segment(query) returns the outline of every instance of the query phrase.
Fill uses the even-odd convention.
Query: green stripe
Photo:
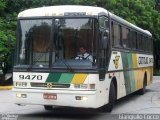
[[[61,73],[50,73],[48,77],[46,82],[58,82],[61,76]]]
[[[127,55],[128,61],[128,66],[129,68],[133,68],[132,55],[132,53],[128,53]]]
[[[130,80],[129,71],[125,71],[124,74],[125,81],[126,93],[127,94],[131,93],[131,87]]]
[[[128,69],[129,68],[128,63],[127,53],[121,53],[122,57],[123,69]]]
[[[127,85],[125,85],[126,91],[127,94],[131,93],[131,87],[130,80],[130,76],[129,71],[124,71],[125,84]],[[127,53],[123,53],[120,55],[122,55],[123,69],[128,69],[129,67],[129,62]]]
[[[134,71],[133,70],[129,72],[130,80],[131,88],[131,92],[134,92],[136,89],[135,83],[136,85],[134,77]]]
[[[130,79],[129,77],[130,80],[131,92],[134,92],[136,88],[135,87],[135,82],[134,75],[134,71],[132,70],[133,71],[129,71],[129,75]],[[129,68],[133,68],[132,54],[133,53],[129,53],[127,54],[128,58],[128,63],[129,65],[128,64]]]
[[[71,83],[72,77],[73,79],[74,74],[68,73],[63,73],[60,78],[59,81],[59,83]]]
[[[126,87],[125,85],[126,89],[126,93],[129,94],[130,94],[130,93],[135,91],[135,82],[134,75],[134,71],[133,70],[131,71],[124,71],[124,75],[125,81]],[[130,53],[122,53],[123,68],[125,69],[132,68],[133,68],[132,54]]]

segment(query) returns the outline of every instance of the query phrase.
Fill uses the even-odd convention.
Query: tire
[[[53,110],[53,106],[44,105],[45,110]]]
[[[108,104],[104,105],[102,108],[103,112],[111,112],[114,106],[116,98],[115,87],[112,81],[111,83],[109,93],[109,100]]]
[[[138,89],[138,94],[140,95],[144,95],[146,91],[146,86],[147,78],[145,74],[143,82],[143,89],[142,87],[139,91]]]

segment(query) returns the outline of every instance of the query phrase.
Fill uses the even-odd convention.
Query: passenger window
[[[137,47],[137,33],[133,31],[131,32],[132,36],[131,34],[131,41],[133,42],[131,42],[133,50],[134,49],[138,48]]]
[[[137,46],[139,50],[142,50],[142,35],[138,33],[137,40]]]
[[[117,47],[121,47],[120,34],[120,28],[119,24],[118,24],[114,22],[112,22],[112,27],[111,25],[112,29],[112,46]]]
[[[129,48],[130,47],[129,42],[129,29],[128,29],[124,27],[122,27],[122,37],[123,47],[125,48]]]

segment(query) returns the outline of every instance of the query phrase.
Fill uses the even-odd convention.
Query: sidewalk
[[[160,76],[153,76],[153,80],[160,80]]]

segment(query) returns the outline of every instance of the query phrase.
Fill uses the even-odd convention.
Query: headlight
[[[27,82],[15,82],[14,86],[19,87],[27,87]]]
[[[27,94],[16,93],[16,97],[19,98],[27,98]]]
[[[95,84],[74,84],[74,88],[77,89],[95,89]]]

